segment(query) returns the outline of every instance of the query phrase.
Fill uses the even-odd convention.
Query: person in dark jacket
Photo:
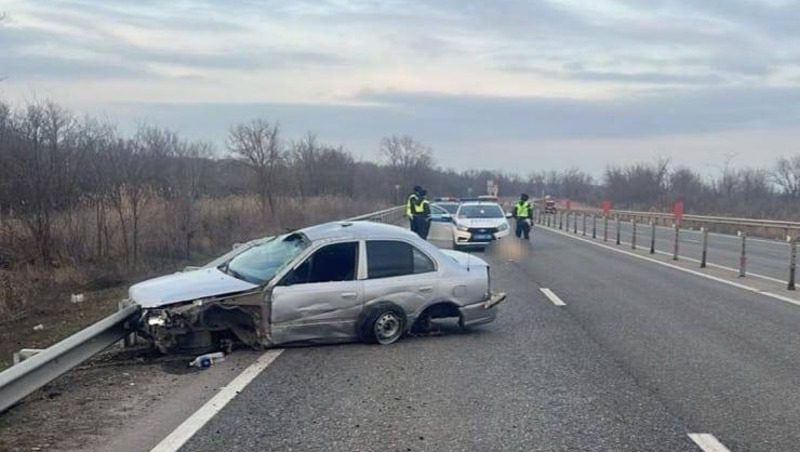
[[[413,213],[416,224],[416,228],[415,232],[422,238],[427,240],[428,235],[430,228],[431,215],[430,202],[426,199],[427,191],[422,189],[420,193],[419,201],[415,207]]]

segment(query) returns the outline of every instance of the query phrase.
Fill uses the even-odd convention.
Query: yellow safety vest
[[[419,214],[423,214],[425,211],[425,207],[431,203],[427,200],[425,199],[419,203],[414,206],[414,213]]]
[[[413,194],[410,194],[407,200],[406,205],[405,213],[407,217],[412,217],[412,207],[418,199],[418,197],[416,194],[412,193]]]
[[[515,213],[517,218],[528,218],[530,214],[530,210],[532,209],[531,203],[528,201],[518,201],[515,205]]]

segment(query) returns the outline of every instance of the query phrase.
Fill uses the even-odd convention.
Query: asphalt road
[[[783,281],[788,281],[790,244],[786,242],[749,237],[746,242],[747,272]],[[707,259],[709,263],[723,266],[738,270],[741,253],[741,238],[734,235],[709,233]],[[682,229],[680,233],[679,248],[679,256],[700,260],[702,252],[702,233],[697,230]],[[674,230],[670,227],[656,226],[656,250],[673,254],[674,240]],[[649,224],[637,224],[637,245],[641,248],[649,248],[651,240],[651,228]],[[632,229],[631,222],[620,222],[621,242],[631,243]],[[608,240],[613,244],[616,239],[616,223],[612,218],[608,225]],[[603,220],[597,218],[597,238],[603,238]],[[591,217],[587,217],[587,235],[591,235],[592,222]],[[578,232],[582,235],[583,227],[582,218],[578,215]],[[570,220],[569,231],[575,230],[571,219]]]
[[[641,261],[537,228],[531,257],[515,263],[489,253],[484,256],[493,263],[494,287],[510,294],[496,322],[464,334],[449,331],[439,336],[407,339],[388,347],[357,344],[288,349],[185,445],[183,450],[404,451],[517,450],[554,451],[665,451],[698,450],[687,434],[711,433],[732,451],[787,451],[800,449],[800,393],[796,389],[800,380],[800,308],[745,291]],[[556,307],[539,289],[549,288],[567,304]]]

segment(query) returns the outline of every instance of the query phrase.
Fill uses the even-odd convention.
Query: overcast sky
[[[128,130],[140,121],[172,127],[190,137],[210,140],[222,147],[230,124],[260,116],[282,124],[287,140],[313,130],[324,143],[341,144],[362,158],[376,159],[381,136],[409,133],[434,148],[437,163],[444,167],[500,169],[525,173],[533,170],[577,167],[599,174],[606,165],[666,157],[709,174],[729,160],[738,165],[769,165],[777,156],[800,153],[800,2],[777,0],[594,0],[305,1],[20,1],[0,0],[0,11],[7,15],[0,27],[0,95],[14,104],[47,97],[78,111],[106,116]]]

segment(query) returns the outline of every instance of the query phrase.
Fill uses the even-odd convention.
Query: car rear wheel
[[[397,341],[405,332],[406,318],[404,311],[399,307],[391,303],[380,303],[370,308],[361,325],[361,336],[363,340],[384,345],[388,345]]]

